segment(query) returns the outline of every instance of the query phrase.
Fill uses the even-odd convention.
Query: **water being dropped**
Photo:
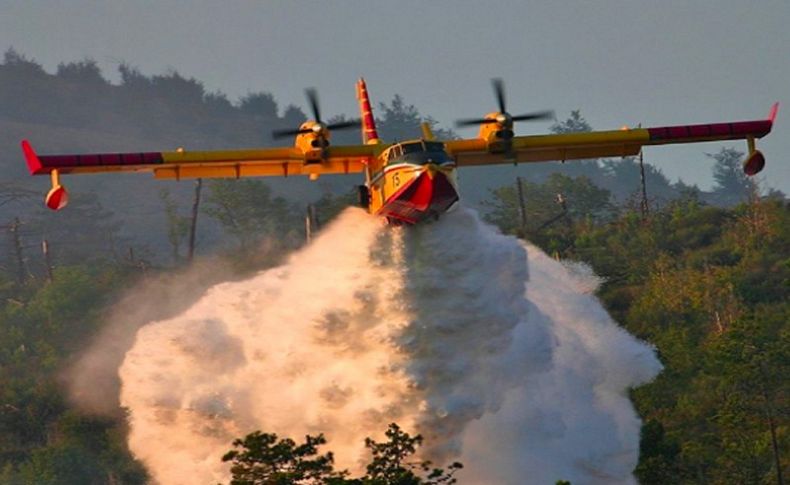
[[[626,396],[627,389],[653,378],[661,367],[650,348],[618,329],[592,295],[597,280],[582,265],[569,268],[480,222],[474,211],[460,209],[436,223],[412,228],[388,228],[362,211],[349,209],[285,264],[244,281],[216,285],[180,316],[142,326],[119,371],[122,381],[121,402],[130,412],[130,447],[161,484],[227,481],[228,469],[220,460],[233,439],[257,429],[299,439],[306,434],[325,433],[339,467],[359,471],[366,460],[364,437],[381,438],[390,421],[425,437],[424,457],[435,461],[460,460],[466,465],[460,483],[552,483],[559,479],[582,483],[630,483],[637,457],[639,422]]]

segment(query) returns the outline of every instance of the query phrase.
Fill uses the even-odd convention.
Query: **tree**
[[[251,93],[240,99],[239,108],[242,112],[250,114],[254,116],[259,116],[265,118],[277,118],[278,106],[273,95],[270,93],[258,92],[260,93]]]
[[[190,218],[179,214],[177,205],[167,188],[163,188],[160,192],[160,197],[163,203],[168,227],[167,234],[169,242],[171,246],[171,252],[174,264],[178,264],[180,260],[180,247],[190,228]]]
[[[233,442],[234,449],[223,456],[222,461],[231,463],[232,485],[270,485],[343,483],[332,481],[342,479],[346,472],[335,472],[333,468],[333,456],[331,452],[322,455],[318,455],[318,447],[326,443],[324,435],[306,436],[303,444],[298,445],[289,438],[279,439],[276,434],[256,431],[242,439],[238,439]]]
[[[585,118],[580,115],[580,110],[572,110],[569,118],[561,122],[558,121],[553,124],[550,129],[553,133],[560,134],[566,133],[587,132],[592,131],[592,128]]]
[[[71,264],[102,260],[106,261],[117,257],[119,248],[123,248],[124,240],[120,234],[122,225],[115,217],[114,213],[103,207],[97,194],[92,192],[83,192],[72,195],[67,209],[56,213],[47,209],[39,209],[36,218],[29,223],[30,232],[39,238],[35,241],[38,245],[42,239],[47,239],[52,248],[53,258],[56,264]],[[80,228],[76,232],[73,228]]]
[[[41,65],[29,59],[24,55],[19,53],[11,46],[4,54],[3,65],[7,68],[13,69],[21,72],[25,72],[31,75],[40,76],[45,75],[45,71]]]
[[[385,140],[395,141],[419,138],[422,136],[421,125],[424,121],[430,125],[437,139],[452,139],[457,137],[452,130],[436,129],[438,122],[429,116],[425,117],[420,114],[414,105],[407,104],[400,95],[396,94],[389,105],[383,103],[379,103],[380,112],[376,122],[380,137]]]
[[[102,77],[101,71],[96,62],[91,59],[86,59],[82,61],[67,63],[59,63],[56,75],[61,78],[77,84],[83,84],[83,87],[104,85],[108,82]]]
[[[11,48],[4,53],[3,63],[0,67],[0,116],[16,121],[29,122],[49,121],[53,119],[53,100],[52,77],[45,72],[41,65]]]
[[[722,453],[715,458],[723,476],[729,476],[738,482],[762,483],[775,477],[778,484],[782,482],[782,439],[787,446],[787,439],[782,437],[786,428],[786,413],[788,401],[788,388],[786,375],[790,374],[790,346],[788,322],[790,318],[790,305],[786,302],[768,306],[762,304],[752,318],[743,318],[734,323],[730,329],[713,342],[706,360],[711,367],[710,372],[725,398],[713,419],[720,429],[718,434],[722,442]]]
[[[666,437],[664,428],[659,421],[652,419],[642,425],[640,433],[640,461],[634,473],[642,485],[660,485],[672,482],[678,471],[677,461],[681,446]]]
[[[30,459],[21,465],[19,474],[25,483],[33,483],[45,485],[76,484],[99,485],[105,482],[101,467],[92,456],[82,449],[73,446],[65,445],[66,446],[49,447],[43,448],[32,453]]]
[[[319,199],[313,203],[316,212],[316,216],[319,227],[329,222],[341,212],[348,207],[353,206],[357,206],[359,197],[357,190],[354,189],[343,194],[333,196],[330,192],[325,194]]]
[[[256,242],[268,235],[275,236],[288,247],[291,243],[289,233],[296,229],[294,222],[301,220],[293,215],[292,209],[284,198],[273,196],[271,188],[260,180],[228,180],[222,179],[209,182],[209,191],[203,211],[222,224],[224,228],[238,240],[240,249],[245,252],[251,250]]]
[[[594,185],[585,177],[572,178],[555,172],[543,183],[523,181],[526,218],[526,234],[522,234],[521,221],[516,187],[512,185],[493,190],[493,200],[483,203],[487,210],[483,218],[496,225],[504,232],[512,234],[529,235],[530,239],[539,244],[548,243],[546,250],[551,252],[566,250],[572,243],[572,234],[569,230],[569,224],[576,222],[595,223],[611,219],[616,210],[610,202],[610,192]]]
[[[641,198],[641,179],[639,162],[633,157],[628,157],[621,159],[609,159],[601,161],[607,180],[607,186],[611,187],[613,196],[623,203],[638,193]],[[645,164],[645,181],[649,198],[665,203],[677,198],[683,186],[674,187],[664,175],[661,170],[650,164]]]
[[[292,484],[363,485],[436,485],[457,483],[454,474],[463,467],[460,463],[454,463],[446,470],[433,467],[430,461],[408,462],[416,452],[424,439],[419,435],[412,437],[393,422],[386,432],[387,441],[379,443],[369,438],[365,439],[365,446],[370,450],[372,457],[365,476],[358,478],[348,478],[348,471],[334,471],[334,458],[332,453],[319,454],[318,447],[327,442],[323,435],[306,436],[303,444],[298,445],[288,438],[280,439],[274,434],[257,431],[233,442],[234,449],[225,454],[221,460],[231,463],[231,485],[288,485]]]
[[[366,447],[371,451],[372,461],[367,467],[367,474],[363,479],[363,483],[367,485],[432,485],[445,483],[450,484],[456,483],[454,476],[455,472],[463,468],[461,463],[455,462],[448,467],[448,471],[438,468],[432,468],[432,463],[428,461],[411,462],[407,461],[417,450],[422,444],[423,438],[420,434],[413,437],[401,430],[397,424],[392,423],[386,432],[387,442],[379,443],[369,438],[365,440]],[[424,473],[425,477],[420,477],[417,473]]]
[[[53,283],[32,279],[25,291],[16,295],[13,303],[4,299],[0,307],[0,430],[0,483],[19,484],[79,484],[108,483],[143,484],[147,477],[141,464],[135,462],[126,447],[123,420],[92,417],[69,411],[62,384],[62,371],[68,359],[85,346],[101,321],[101,311],[120,284],[122,274],[112,269],[103,271],[85,265],[77,267],[58,267]]]
[[[713,175],[715,182],[713,194],[714,202],[727,207],[735,205],[746,200],[754,189],[753,183],[743,171],[741,164],[744,154],[733,148],[722,148],[718,153],[712,154],[707,154],[708,157],[714,159],[716,163],[713,168]]]
[[[296,106],[292,105],[288,105],[285,109],[282,118],[282,123],[284,127],[293,128],[299,127],[303,123],[307,120],[306,116],[302,110]]]
[[[151,79],[145,76],[136,68],[125,63],[121,63],[118,68],[123,88],[130,91],[144,91],[150,89],[152,85]]]
[[[157,95],[170,101],[174,107],[180,107],[188,112],[202,104],[205,93],[205,89],[201,82],[193,78],[188,79],[184,77],[175,70],[171,70],[167,75],[156,75],[151,78],[151,84],[154,91]]]

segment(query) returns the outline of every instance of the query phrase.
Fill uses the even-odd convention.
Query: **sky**
[[[495,109],[490,78],[501,77],[506,81],[509,112],[515,113],[553,108],[561,120],[577,108],[595,129],[615,129],[625,125],[656,126],[756,119],[765,118],[773,101],[783,103],[773,133],[757,144],[768,160],[760,179],[766,185],[790,193],[790,4],[787,0],[744,2],[740,0],[663,0],[533,1],[401,0],[397,2],[370,0],[303,1],[119,0],[0,0],[0,50],[12,47],[54,72],[58,63],[94,58],[108,78],[117,81],[117,66],[124,61],[148,76],[174,70],[202,81],[208,90],[225,92],[232,101],[250,92],[271,91],[282,106],[293,103],[305,107],[303,89],[314,85],[320,92],[323,116],[358,113],[353,82],[364,75],[374,103],[391,100],[395,93],[448,127],[458,118],[479,116]],[[746,150],[744,142],[647,148],[644,160],[657,164],[669,178],[710,188],[712,161],[704,155],[727,145]],[[518,134],[546,132],[550,124],[544,122],[517,125]],[[473,128],[458,133],[474,137]]]

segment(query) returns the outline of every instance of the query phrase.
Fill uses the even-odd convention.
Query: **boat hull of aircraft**
[[[453,172],[437,170],[431,168],[427,168],[420,171],[396,192],[388,198],[378,213],[393,222],[398,223],[415,224],[428,219],[437,218],[459,200],[459,195],[453,179]]]

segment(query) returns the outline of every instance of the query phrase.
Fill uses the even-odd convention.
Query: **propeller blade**
[[[514,116],[512,118],[513,121],[543,120],[551,120],[555,118],[554,111],[548,110],[544,110],[546,111],[541,111]]]
[[[320,111],[319,107],[318,98],[317,92],[315,88],[309,88],[305,90],[306,96],[310,105],[310,107],[314,116],[314,120],[318,123],[321,123]]]
[[[361,126],[361,121],[357,119],[345,120],[330,124],[327,126],[322,123],[317,90],[314,88],[307,88],[305,93],[315,124],[309,128],[299,129],[281,129],[272,131],[272,136],[274,139],[305,134],[314,133],[327,143],[328,131],[334,129],[341,130]]]
[[[493,123],[499,123],[506,129],[497,132],[497,137],[503,140],[506,154],[512,151],[512,144],[508,137],[512,137],[513,123],[517,121],[544,120],[555,119],[554,112],[549,110],[528,113],[515,116],[511,116],[506,110],[506,100],[504,83],[501,78],[492,78],[491,81],[498,107],[500,111],[490,118],[461,119],[456,121],[456,127],[460,128],[463,127]]]
[[[361,126],[361,120],[348,120],[346,121],[342,121],[335,123],[329,124],[327,127],[328,130],[341,130],[345,129],[354,128]]]
[[[314,130],[308,129],[281,129],[277,130],[272,130],[272,138],[276,139],[303,134],[309,133]]]
[[[493,78],[492,83],[493,87],[497,101],[500,113],[506,113],[506,106],[505,99],[504,84],[502,78]]]
[[[463,127],[472,126],[491,123],[496,123],[496,119],[475,118],[477,119],[467,119],[457,120],[455,124],[457,128]]]

